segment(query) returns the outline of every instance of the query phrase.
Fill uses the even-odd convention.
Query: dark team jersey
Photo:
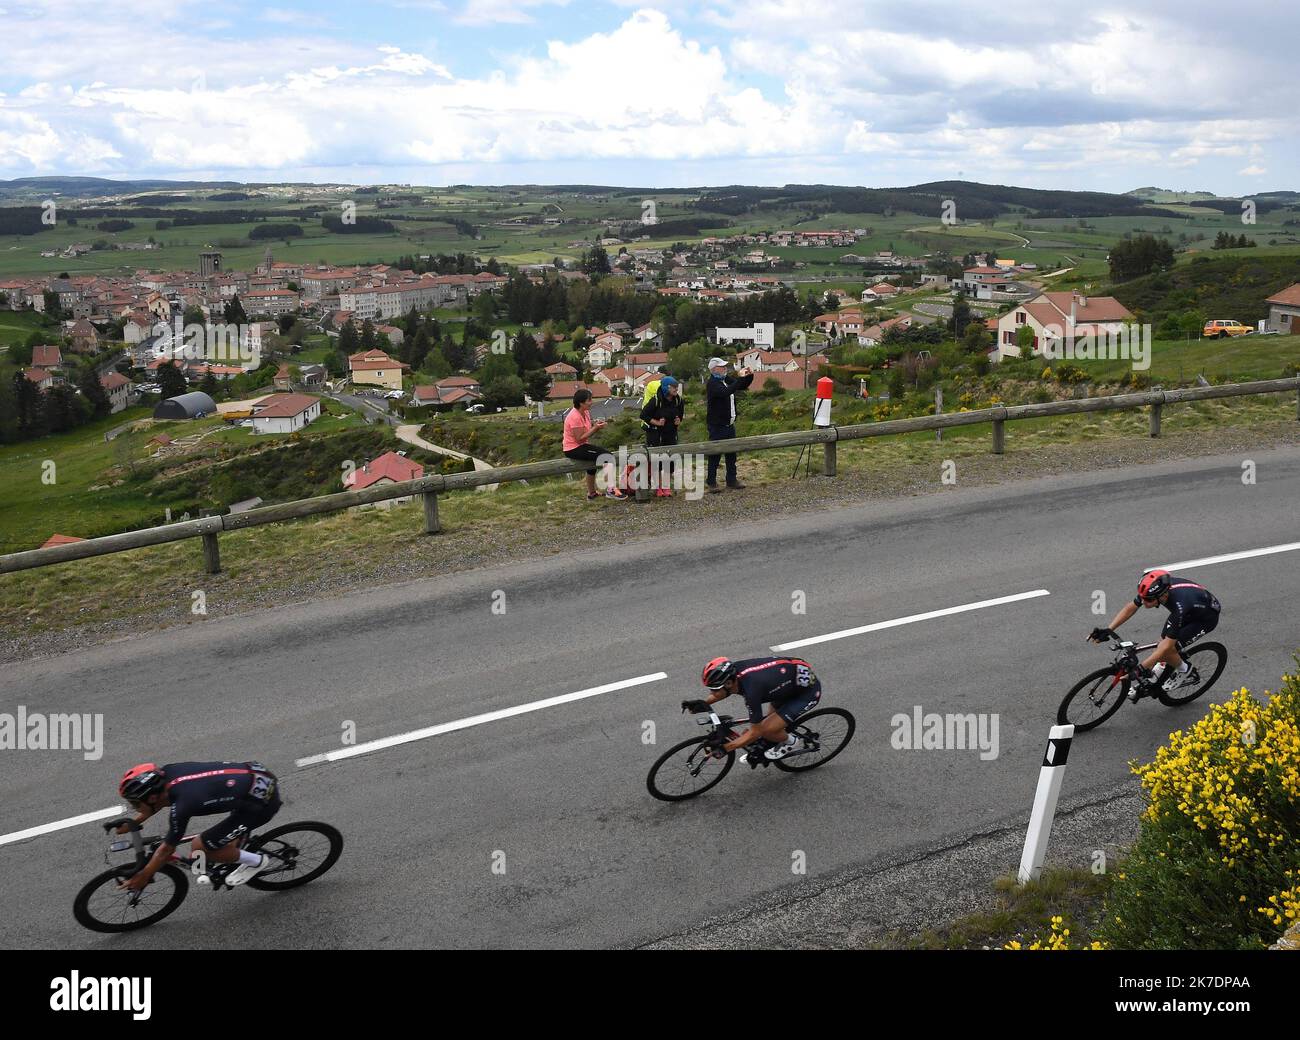
[[[1203,586],[1182,578],[1171,576],[1168,597],[1163,605],[1170,612],[1169,627],[1176,631],[1200,616],[1211,613],[1217,614],[1221,609],[1219,601]],[[1142,606],[1141,596],[1135,596],[1134,605]]]
[[[765,657],[734,661],[741,693],[749,710],[749,721],[757,722],[763,719],[762,707],[764,703],[778,704],[792,697],[802,695],[819,683],[810,665],[801,659],[786,657]]]
[[[264,805],[275,796],[276,779],[263,765],[253,762],[185,762],[165,765],[160,769],[166,780],[166,792],[170,801],[170,821],[165,840],[169,845],[179,845],[191,817],[228,812],[250,805]]]

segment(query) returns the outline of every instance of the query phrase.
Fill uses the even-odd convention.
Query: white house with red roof
[[[1001,316],[998,321],[996,351],[990,354],[991,361],[999,361],[1006,357],[1019,357],[1021,348],[1018,344],[1019,329],[1029,327],[1033,332],[1032,353],[1041,355],[1047,346],[1061,343],[1066,337],[1103,336],[1116,334],[1122,327],[1134,322],[1134,315],[1115,298],[1107,296],[1086,296],[1076,291],[1042,293]]]
[[[343,485],[346,490],[361,490],[378,485],[393,484],[416,479],[424,475],[423,465],[406,457],[405,453],[389,451],[367,462],[344,477]],[[413,496],[398,497],[370,504],[380,508],[390,508],[394,505],[410,502]]]
[[[858,333],[858,345],[869,347],[879,345],[883,340],[885,333],[892,328],[908,329],[913,323],[913,318],[909,315],[898,315],[867,327]]]
[[[27,380],[35,384],[41,392],[48,390],[55,385],[56,379],[53,373],[41,368],[30,367],[25,369],[23,373]]]
[[[100,382],[109,400],[111,408],[111,414],[121,411],[129,405],[132,384],[129,378],[116,371],[112,371],[100,377]]]
[[[1267,298],[1265,302],[1270,304],[1269,328],[1284,334],[1300,334],[1300,283],[1296,283]]]
[[[321,415],[321,399],[311,395],[291,393],[287,394],[273,394],[263,399],[253,406],[253,434],[292,433],[304,428]]]
[[[56,345],[38,345],[33,347],[32,366],[38,368],[49,370],[57,369],[62,363],[62,359],[60,347]]]
[[[553,382],[547,400],[556,401],[571,401],[574,394],[580,387],[591,391],[594,401],[610,397],[610,387],[606,384],[597,382],[590,384],[579,382]]]

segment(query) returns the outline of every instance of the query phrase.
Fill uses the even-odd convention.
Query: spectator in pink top
[[[573,460],[595,462],[608,453],[601,447],[588,443],[589,437],[607,425],[603,420],[593,421],[590,416],[592,392],[585,388],[580,388],[574,392],[572,408],[564,419],[562,447],[565,456]],[[622,500],[629,497],[617,488],[612,463],[607,462],[605,466],[607,487],[605,497]],[[586,470],[587,500],[593,500],[600,497],[595,484],[596,467]]]

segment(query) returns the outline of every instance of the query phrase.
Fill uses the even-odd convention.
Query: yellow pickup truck
[[[1255,330],[1251,327],[1230,319],[1228,320],[1212,320],[1205,323],[1202,334],[1204,338],[1213,338],[1232,337],[1252,334]]]

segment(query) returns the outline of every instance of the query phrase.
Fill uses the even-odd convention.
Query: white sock
[[[239,860],[240,864],[257,866],[262,862],[262,858],[260,854],[251,852],[246,850],[241,850],[239,854]]]
[[[1184,659],[1181,663],[1178,669],[1183,674],[1189,672],[1191,667],[1190,662]]]

